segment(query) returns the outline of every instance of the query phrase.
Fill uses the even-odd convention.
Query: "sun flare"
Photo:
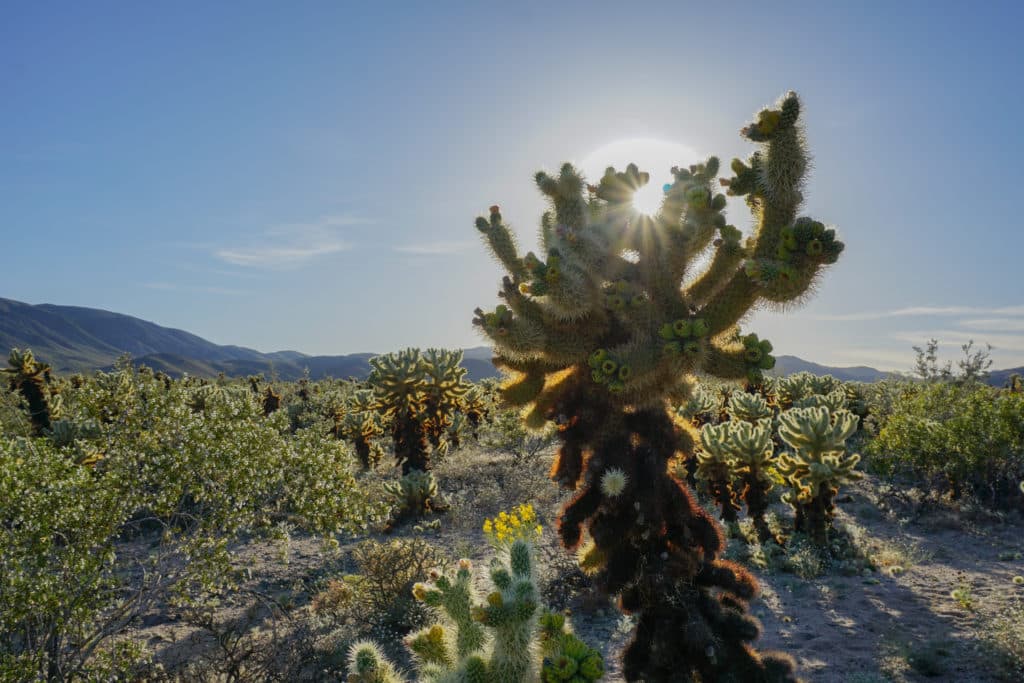
[[[663,186],[674,181],[670,169],[674,166],[687,166],[701,160],[696,151],[683,144],[651,138],[636,138],[616,141],[594,150],[578,163],[589,183],[596,183],[603,175],[606,168],[613,165],[620,172],[630,163],[635,163],[639,169],[650,173],[650,182],[634,195],[634,205],[639,212],[652,216],[658,212],[664,195]]]

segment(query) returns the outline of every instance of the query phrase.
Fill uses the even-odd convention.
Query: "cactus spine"
[[[758,304],[795,302],[806,292],[823,267],[836,261],[844,245],[821,222],[797,216],[807,158],[798,122],[800,103],[792,92],[741,132],[761,148],[746,161],[732,162],[733,177],[722,182],[732,195],[745,197],[755,219],[754,231],[746,240],[724,219],[725,196],[713,192],[720,164],[715,156],[688,169],[675,168],[658,214],[643,216],[631,206],[632,194],[650,179],[633,164],[620,173],[610,167],[596,185],[588,185],[569,163],[556,175],[537,173],[536,183],[553,207],[541,220],[541,254],[520,256],[513,235],[496,205],[475,225],[506,272],[499,294],[505,301],[489,313],[477,308],[474,322],[494,344],[497,363],[512,375],[501,391],[506,403],[523,407],[527,424],[537,428],[550,419],[559,424],[562,445],[551,475],[578,493],[561,514],[559,529],[564,546],[575,548],[585,525],[605,562],[594,577],[607,591],[620,594],[621,608],[639,615],[637,631],[623,658],[627,680],[709,680],[794,681],[792,660],[780,655],[759,656],[748,644],[759,634],[757,622],[747,615],[746,601],[756,595],[756,583],[744,569],[719,559],[723,543],[719,529],[694,502],[688,490],[666,472],[676,451],[693,452],[693,436],[670,418],[667,401],[682,403],[690,397],[698,371],[722,378],[758,382],[774,363],[769,342],[738,333],[737,322]],[[604,495],[599,482],[610,467],[622,472],[628,483],[616,496]],[[710,248],[714,251],[706,271],[691,279],[686,276],[695,258]]]

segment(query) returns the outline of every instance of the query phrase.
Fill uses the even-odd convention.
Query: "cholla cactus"
[[[475,589],[469,560],[460,560],[454,577],[436,573],[431,584],[419,583],[412,588],[414,597],[437,610],[443,620],[408,636],[404,642],[412,654],[417,668],[416,680],[431,683],[526,683],[534,681],[598,680],[603,673],[603,661],[598,653],[567,631],[564,617],[548,612],[539,615],[539,596],[533,569],[533,545],[524,537],[517,537],[506,546],[503,557],[495,559],[489,569],[493,590],[481,602]],[[356,666],[362,660],[369,671],[382,671],[386,662],[373,645],[362,643],[350,655],[350,674],[359,672]],[[385,682],[401,680],[397,676]],[[568,677],[557,676],[571,671]]]
[[[727,422],[716,425],[706,425],[700,430],[701,449],[696,456],[697,465],[696,478],[705,483],[708,492],[714,499],[720,508],[722,521],[733,525],[737,520],[737,512],[740,508],[733,485],[736,470],[735,459],[729,441],[731,423]]]
[[[524,407],[527,424],[539,428],[547,419],[558,422],[562,444],[552,477],[579,492],[560,517],[562,543],[574,549],[585,525],[607,563],[595,576],[604,589],[620,594],[623,610],[639,613],[637,633],[624,654],[624,675],[632,680],[793,680],[793,662],[782,656],[760,657],[749,648],[759,629],[746,612],[745,601],[754,595],[757,586],[745,570],[717,559],[723,547],[720,531],[666,468],[677,451],[692,452],[694,436],[673,423],[667,402],[684,403],[691,395],[697,371],[721,378],[759,381],[774,362],[770,344],[753,335],[739,335],[736,323],[758,304],[799,301],[823,267],[836,261],[843,247],[832,230],[812,219],[798,216],[807,156],[798,122],[800,103],[792,92],[741,132],[762,148],[746,161],[734,160],[732,178],[723,182],[731,195],[745,196],[755,218],[753,233],[745,240],[723,215],[727,197],[714,192],[720,161],[713,157],[688,169],[675,168],[660,209],[654,217],[640,214],[631,204],[633,193],[650,179],[633,164],[621,172],[609,168],[597,185],[588,186],[573,166],[564,164],[557,176],[538,173],[536,183],[554,206],[541,221],[541,255],[521,255],[497,205],[475,223],[507,273],[500,294],[505,301],[490,313],[477,308],[475,323],[494,342],[497,364],[513,375],[502,391],[506,403]],[[609,467],[624,471],[630,484],[612,499],[601,493],[600,479]],[[686,277],[696,258],[710,248],[714,252],[705,271],[692,279]]]
[[[752,520],[760,542],[775,540],[765,518],[769,502],[767,494],[775,484],[768,470],[775,464],[772,422],[766,418],[756,422],[738,421],[728,423],[727,447],[733,458],[734,474],[739,481],[740,498],[746,503],[748,515]]]
[[[697,428],[710,422],[715,416],[719,406],[714,395],[698,386],[687,401],[676,410],[677,416],[690,421],[693,426]]]
[[[262,402],[263,412],[264,416],[268,416],[279,409],[281,405],[281,395],[275,392],[272,387],[267,386],[263,393]]]
[[[794,506],[796,513],[796,529],[807,533],[812,543],[821,548],[826,547],[834,509],[834,500],[840,485],[863,476],[855,468],[861,457],[856,454],[846,455],[845,441],[857,430],[858,417],[845,409],[831,414],[824,406],[789,410],[780,415],[780,437],[796,451],[779,455],[778,470],[790,483],[793,490],[784,496],[784,500]]]
[[[424,425],[430,442],[434,449],[440,449],[445,440],[448,429],[452,424],[454,417],[463,406],[465,398],[471,386],[464,380],[467,370],[461,366],[464,352],[430,348],[423,354],[425,376],[423,414]]]
[[[399,352],[375,357],[370,360],[371,372],[368,381],[378,401],[379,408],[384,416],[391,420],[395,459],[402,467],[403,476],[414,470],[424,472],[431,469],[430,453],[421,418],[424,405],[425,363],[419,350],[413,347]]]
[[[728,403],[728,411],[732,419],[755,423],[766,418],[770,418],[775,414],[766,399],[758,394],[736,391],[730,397]]]
[[[49,393],[46,386],[46,379],[51,367],[36,360],[31,350],[22,350],[15,348],[10,351],[8,368],[0,369],[0,371],[9,375],[9,389],[20,393],[27,406],[34,434],[41,437],[51,426],[51,407],[49,403]]]
[[[371,641],[362,640],[354,643],[349,650],[348,663],[348,683],[405,683],[405,679],[389,661],[377,645]]]
[[[467,370],[461,367],[462,352],[430,349],[423,353],[413,347],[403,351],[376,357],[370,360],[372,369],[368,382],[373,389],[378,402],[378,409],[391,421],[395,455],[405,474],[414,469],[426,471],[432,468],[431,451],[445,452],[449,443],[444,439],[456,411],[462,408],[464,398],[471,386],[463,379]]]
[[[373,469],[381,459],[381,450],[372,440],[384,433],[384,426],[380,415],[373,410],[374,405],[373,394],[368,390],[359,390],[351,398],[347,405],[335,415],[335,424],[332,432],[336,438],[349,440],[353,445],[363,470]]]
[[[392,526],[400,520],[410,516],[415,516],[428,513],[433,509],[440,508],[438,494],[437,481],[432,473],[418,470],[411,470],[397,482],[388,482],[384,484],[384,489],[393,499],[397,508],[396,513],[392,522]]]

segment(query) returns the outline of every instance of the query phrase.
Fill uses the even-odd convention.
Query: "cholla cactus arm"
[[[763,419],[772,417],[773,412],[765,399],[760,395],[737,391],[730,396],[728,403],[728,410],[731,418],[751,423],[757,423]]]
[[[779,415],[780,424],[779,435],[792,448],[812,454],[819,454],[844,450],[846,440],[857,430],[857,420],[855,415],[844,410],[832,414],[826,407],[795,408]]]
[[[796,96],[790,93],[742,133],[761,148],[746,162],[733,162],[735,177],[725,183],[730,194],[745,196],[754,216],[755,230],[745,239],[725,218],[726,197],[714,191],[720,163],[715,157],[686,169],[676,168],[656,216],[641,215],[630,203],[634,192],[649,181],[649,175],[631,164],[622,172],[610,167],[595,185],[587,186],[572,165],[562,165],[557,174],[539,173],[535,182],[552,205],[541,221],[541,253],[518,257],[496,206],[476,223],[507,272],[498,295],[505,300],[490,313],[477,308],[475,324],[495,346],[495,364],[512,374],[503,391],[509,403],[522,406],[529,427],[557,421],[562,444],[551,477],[579,492],[563,511],[559,527],[564,545],[575,547],[585,526],[605,561],[594,577],[605,590],[658,597],[689,585],[689,603],[672,608],[700,622],[729,653],[709,655],[703,647],[690,653],[681,629],[653,627],[652,618],[668,624],[661,601],[644,597],[630,608],[645,615],[625,657],[627,679],[678,680],[693,674],[709,679],[748,675],[784,681],[792,669],[760,662],[744,648],[757,629],[736,628],[700,597],[724,583],[748,585],[749,577],[715,571],[723,542],[713,523],[667,470],[677,451],[692,449],[693,441],[668,415],[668,401],[683,403],[691,396],[697,373],[758,382],[774,364],[771,345],[753,335],[738,336],[735,324],[761,303],[793,301],[801,297],[824,266],[835,261],[842,247],[830,230],[814,220],[797,217],[806,162]],[[605,472],[621,472],[628,484],[613,497],[600,489]],[[695,260],[710,248],[713,252],[705,272],[690,274]],[[673,652],[688,651],[683,669]]]

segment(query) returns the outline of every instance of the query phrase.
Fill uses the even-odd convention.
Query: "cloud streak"
[[[447,255],[462,252],[474,244],[473,242],[465,241],[456,241],[452,242],[439,242],[423,244],[397,246],[393,248],[395,252],[414,255]]]
[[[1002,316],[1024,316],[1024,305],[988,308],[982,307],[954,306],[940,307],[926,306],[908,307],[886,311],[863,312],[843,314],[831,314],[812,316],[813,320],[826,321],[862,321],[904,317],[927,316],[989,315]]]
[[[370,223],[370,221],[349,216],[324,216],[315,222],[277,225],[264,231],[263,238],[256,243],[240,246],[214,249],[214,256],[224,262],[241,267],[280,270],[294,269],[318,257],[349,250],[352,245],[338,236],[338,229]]]

